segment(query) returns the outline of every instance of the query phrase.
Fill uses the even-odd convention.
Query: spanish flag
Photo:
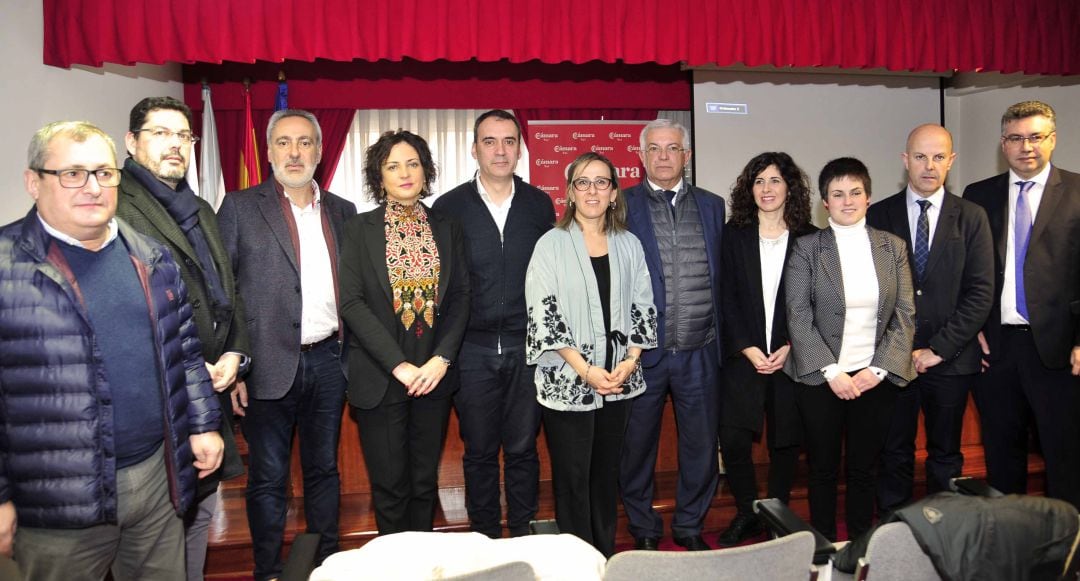
[[[244,134],[239,162],[239,189],[245,189],[256,185],[262,182],[256,136],[252,116],[250,87],[245,87],[244,92],[245,109]]]

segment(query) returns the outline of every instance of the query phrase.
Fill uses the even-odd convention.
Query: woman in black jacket
[[[380,205],[376,209],[358,215],[346,222],[340,262],[340,314],[348,328],[349,403],[355,408],[363,453],[371,485],[379,534],[431,530],[436,506],[438,468],[451,406],[452,385],[442,381],[459,350],[469,315],[468,278],[461,227],[454,219],[427,208],[419,200],[429,194],[437,172],[427,143],[417,135],[401,131],[384,133],[366,152],[365,183]]]
[[[732,216],[725,228],[723,245],[724,303],[729,309],[724,321],[724,340],[728,357],[723,366],[724,385],[720,437],[729,486],[736,502],[737,515],[717,540],[721,546],[733,546],[763,530],[752,509],[757,487],[751,451],[752,441],[762,432],[764,416],[770,460],[767,495],[788,502],[802,434],[801,424],[795,403],[794,382],[781,371],[789,351],[782,276],[787,256],[796,237],[816,230],[810,222],[810,189],[806,175],[785,152],[765,152],[753,158],[742,171],[731,193]]]

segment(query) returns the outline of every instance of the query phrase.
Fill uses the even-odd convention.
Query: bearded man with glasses
[[[653,507],[655,468],[662,413],[669,393],[672,397],[678,432],[678,477],[675,509],[671,526],[675,543],[690,550],[710,550],[702,535],[702,524],[712,502],[718,481],[719,369],[723,359],[721,341],[721,231],[724,223],[725,209],[723,198],[688,183],[682,174],[691,157],[689,132],[682,125],[660,118],[642,128],[640,154],[648,179],[626,191],[629,230],[641,239],[658,314],[658,348],[644,352],[641,359],[647,390],[633,401],[620,468],[620,489],[636,549],[657,550],[664,523]]]
[[[125,143],[129,154],[119,186],[117,215],[138,231],[166,245],[174,256],[187,289],[204,357],[222,406],[227,410],[231,404],[226,391],[234,388],[238,374],[247,369],[250,351],[247,326],[228,254],[220,235],[216,216],[210,204],[195,195],[185,179],[197,137],[191,131],[192,112],[186,104],[171,97],[151,97],[140,100],[131,110]],[[243,464],[236,446],[231,414],[225,413],[221,431],[226,447],[225,459],[221,470],[199,481],[197,504],[187,516],[187,560],[188,580],[202,580],[210,521],[219,507],[218,483],[243,474]]]
[[[1005,493],[1027,493],[1028,430],[1035,427],[1046,467],[1046,495],[1080,505],[1080,331],[1080,175],[1056,167],[1049,162],[1056,144],[1056,114],[1048,104],[1031,100],[1009,106],[1001,120],[1001,147],[1010,171],[967,186],[963,197],[985,208],[994,241],[994,301],[989,318],[978,337],[983,356],[983,371],[972,392],[979,410],[989,483]]]

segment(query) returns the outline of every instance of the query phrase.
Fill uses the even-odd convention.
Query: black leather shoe
[[[756,515],[750,514],[737,514],[730,524],[729,527],[718,536],[717,541],[720,546],[728,547],[736,545],[750,538],[760,535],[763,530],[762,524]]]
[[[705,541],[701,535],[694,535],[686,537],[675,536],[673,539],[676,545],[683,547],[689,551],[707,551],[712,549]]]
[[[635,538],[635,542],[634,546],[635,550],[657,551],[659,542],[658,538],[648,537],[642,537],[640,538]]]

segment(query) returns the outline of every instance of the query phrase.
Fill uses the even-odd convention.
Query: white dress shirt
[[[928,249],[932,247],[936,229],[936,224],[941,211],[945,194],[944,187],[941,187],[929,197],[925,198],[914,192],[909,184],[906,195],[906,204],[912,247],[913,251],[917,237],[917,229],[918,219],[921,213],[921,207],[917,202],[924,199],[930,201],[930,206],[927,210],[927,215],[929,226],[929,232]]]
[[[674,207],[684,185],[684,181],[681,177],[679,181],[671,190],[675,192],[675,195],[672,200],[670,204]],[[647,180],[649,185],[654,191],[662,192],[668,189],[661,187],[650,180]]]
[[[516,184],[511,179],[511,191],[509,197],[503,202],[501,206],[497,204],[492,200],[481,179],[478,172],[475,178],[476,187],[479,194],[497,226],[502,240],[503,233],[510,209],[514,199]]]
[[[1022,181],[1034,181],[1034,185],[1025,193],[1033,225],[1036,219],[1038,210],[1050,171],[1051,165],[1047,164],[1043,171],[1028,180],[1021,178],[1010,169],[1009,174],[1009,188],[1008,219],[1006,229],[1007,249],[1004,267],[1004,278],[1001,296],[1001,323],[1006,324],[1026,325],[1030,322],[1018,313],[1016,306],[1015,270],[1016,254],[1014,235],[1015,229],[1015,210],[1019,194],[1019,187],[1015,182]]]
[[[301,294],[302,300],[301,333],[301,344],[315,343],[326,339],[338,331],[338,318],[335,289],[329,250],[323,233],[321,210],[321,192],[316,184],[312,182],[314,193],[312,203],[302,209],[289,200],[289,205],[296,223],[299,242]]]

